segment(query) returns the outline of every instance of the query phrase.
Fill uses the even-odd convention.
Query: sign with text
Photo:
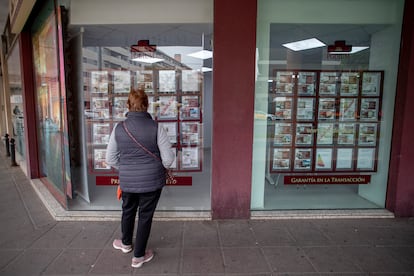
[[[119,180],[118,176],[96,176],[96,185],[99,186],[115,186],[119,184]],[[175,176],[173,182],[170,182],[165,185],[172,186],[192,186],[192,177],[190,176]]]
[[[371,175],[343,175],[319,176],[321,175],[315,176],[308,176],[299,175],[295,176],[284,176],[284,185],[294,185],[317,184],[341,184],[339,185],[348,184],[369,184],[371,179]]]

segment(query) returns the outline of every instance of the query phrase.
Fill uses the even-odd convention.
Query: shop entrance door
[[[32,28],[32,38],[35,79],[37,134],[37,140],[39,164],[39,175],[44,183],[63,206],[67,206],[66,194],[71,197],[71,188],[69,164],[67,156],[68,149],[66,119],[65,110],[66,112],[65,90],[63,74],[62,43],[60,9],[54,7],[54,1],[49,1],[44,7],[35,21]]]

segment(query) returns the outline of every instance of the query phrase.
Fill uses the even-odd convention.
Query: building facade
[[[414,86],[409,76],[413,74],[412,42],[413,38],[413,5],[409,1],[365,0],[352,1],[304,0],[286,1],[282,0],[232,1],[139,1],[125,0],[121,2],[84,0],[50,1],[11,1],[10,19],[3,36],[2,59],[3,83],[1,131],[15,140],[17,162],[29,178],[40,181],[65,209],[104,211],[121,209],[116,197],[117,173],[103,161],[111,129],[125,117],[127,96],[131,86],[145,89],[150,99],[149,113],[168,133],[176,158],[174,166],[177,181],[165,187],[157,210],[178,216],[189,215],[211,219],[234,218],[273,217],[285,213],[303,211],[321,215],[327,212],[384,211],[399,216],[414,216],[414,187],[410,184],[413,129],[409,110]]]

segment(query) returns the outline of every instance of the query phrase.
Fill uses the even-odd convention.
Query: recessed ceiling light
[[[365,50],[369,48],[368,46],[352,46],[352,50],[349,52],[331,52],[329,53],[335,55],[340,54],[352,54]]]
[[[312,39],[308,39],[294,42],[283,44],[281,44],[285,47],[294,51],[298,51],[316,48],[327,46],[324,43],[315,38],[310,38]]]
[[[131,60],[144,63],[154,63],[158,62],[163,61],[163,59],[150,57],[148,56],[143,56],[135,58],[134,58]]]
[[[212,58],[213,54],[211,51],[206,50],[203,50],[193,53],[187,55],[195,58],[203,59],[207,59]]]

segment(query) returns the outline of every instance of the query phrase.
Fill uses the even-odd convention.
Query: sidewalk
[[[154,221],[149,247],[154,249],[156,253],[154,259],[139,269],[134,269],[130,266],[132,254],[124,254],[112,248],[112,240],[120,235],[120,221],[55,221],[43,204],[19,167],[11,167],[9,158],[0,150],[0,220],[2,226],[0,232],[0,275],[165,275],[200,275],[204,276],[241,275],[259,276],[282,275],[414,275],[414,219],[306,219],[282,220]]]

